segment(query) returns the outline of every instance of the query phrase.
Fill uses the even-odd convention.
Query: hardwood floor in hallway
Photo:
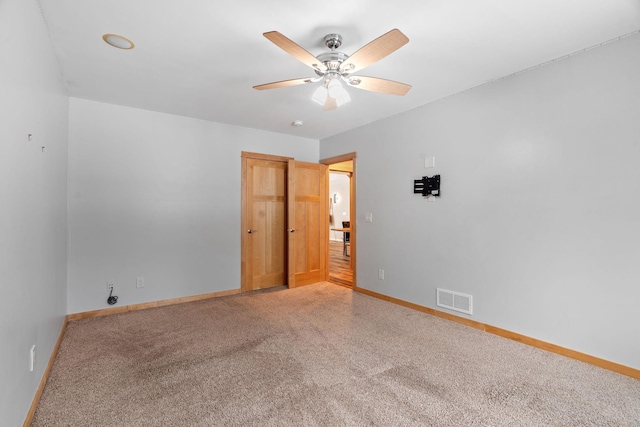
[[[350,257],[344,256],[343,249],[343,245],[342,241],[336,241],[330,240],[329,257],[329,281],[339,284],[349,286],[353,286],[353,272],[350,265],[351,261]],[[351,250],[348,246],[347,251]]]

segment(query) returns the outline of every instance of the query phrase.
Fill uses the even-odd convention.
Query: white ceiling
[[[312,1],[304,0],[180,0],[39,0],[61,65],[70,96],[317,139],[321,139],[408,110],[461,91],[636,31],[640,30],[640,0],[376,0]],[[264,38],[261,33],[274,30],[279,31],[315,55],[327,50],[322,39],[327,33],[340,33],[343,38],[342,52],[349,54],[393,28],[398,28],[410,39],[409,43],[394,53],[356,74],[399,81],[414,86],[405,97],[398,97],[349,88],[352,102],[333,111],[325,112],[310,99],[314,88],[309,85],[258,91],[251,86],[275,81],[315,76],[313,71]],[[107,33],[120,34],[133,40],[136,46],[130,51],[116,49],[103,42],[102,35]],[[293,120],[303,120],[303,127],[292,127]]]

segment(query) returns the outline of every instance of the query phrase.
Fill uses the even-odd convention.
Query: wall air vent
[[[439,288],[437,288],[437,306],[471,315],[473,314],[473,309],[472,296],[470,295],[448,290]]]

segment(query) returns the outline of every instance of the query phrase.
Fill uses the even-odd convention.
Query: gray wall
[[[475,311],[470,318],[640,369],[640,210],[640,36],[634,36],[489,84],[376,123],[321,141],[321,158],[357,151],[358,286],[436,309],[436,286],[473,295]],[[438,173],[442,175],[442,197],[431,203],[412,193],[413,179]],[[436,156],[436,169],[424,169],[424,156]],[[365,212],[373,212],[374,223],[364,223]],[[385,269],[385,281],[378,280],[377,271]]]
[[[2,294],[0,313],[0,424],[8,426],[22,425],[63,323],[66,312],[66,200],[68,101],[61,80],[61,75],[46,28],[36,2],[32,0],[2,0],[0,5],[0,287]],[[29,351],[35,343],[37,356],[35,371],[29,373]],[[32,142],[26,139],[29,133],[33,134]]]
[[[319,149],[318,141],[124,107],[70,98],[69,163],[69,274],[68,312],[75,313],[108,307],[106,282],[113,280],[119,306],[240,288],[241,152],[246,151],[288,156],[304,161],[318,161]],[[136,288],[136,277],[145,278],[145,288]]]

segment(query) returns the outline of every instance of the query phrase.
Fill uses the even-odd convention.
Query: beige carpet
[[[245,294],[80,321],[70,322],[34,419],[33,426],[316,426],[640,426],[640,381],[379,300],[327,283],[323,283],[290,290],[282,289]]]

